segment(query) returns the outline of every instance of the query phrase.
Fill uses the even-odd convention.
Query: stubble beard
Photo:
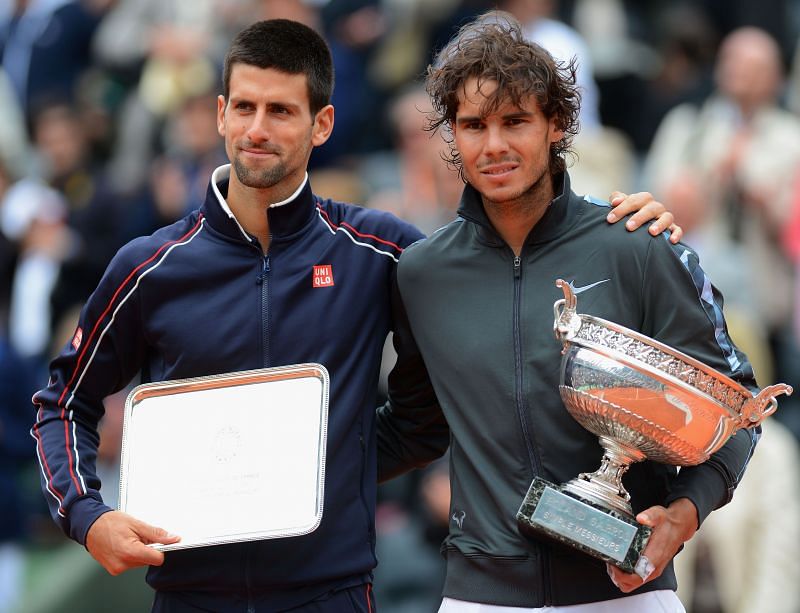
[[[499,216],[515,215],[548,206],[552,197],[552,190],[548,188],[552,185],[552,176],[546,167],[539,176],[529,185],[518,192],[509,195],[500,200],[495,200],[484,194],[481,194],[484,205]]]
[[[233,159],[233,167],[239,182],[247,187],[258,189],[264,189],[273,187],[287,176],[287,169],[285,163],[281,161],[271,168],[267,169],[257,170],[252,169],[246,166],[239,158]]]

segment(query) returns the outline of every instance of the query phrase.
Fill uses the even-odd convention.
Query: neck
[[[274,188],[258,189],[245,186],[237,178],[235,172],[231,171],[226,202],[236,218],[244,230],[258,239],[264,253],[268,251],[270,243],[270,232],[268,210],[271,204],[279,203],[291,197],[301,187],[304,177],[301,183],[290,188],[282,187],[278,189]]]
[[[554,197],[552,177],[547,173],[542,177],[526,192],[516,199],[502,202],[494,202],[482,196],[483,205],[487,216],[495,229],[512,250],[516,257],[520,255],[526,239],[532,230],[541,219]]]
[[[245,187],[235,179],[233,172],[228,186],[227,203],[239,223],[245,231],[258,239],[264,253],[268,250],[270,241],[269,222],[267,212],[269,201],[262,190],[258,190]]]

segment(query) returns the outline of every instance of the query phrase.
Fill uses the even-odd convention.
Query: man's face
[[[533,97],[528,98],[519,109],[508,101],[487,116],[482,116],[481,107],[485,100],[496,88],[496,83],[492,81],[479,82],[477,78],[471,78],[465,82],[463,90],[459,96],[459,104],[453,129],[456,147],[461,154],[465,178],[488,201],[499,203],[515,201],[527,195],[549,178],[549,153],[551,144],[561,139],[564,132],[556,128],[554,119],[546,120]]]
[[[228,101],[222,96],[218,97],[217,121],[218,133],[224,137],[226,150],[234,170],[231,179],[251,188],[260,189],[278,188],[279,192],[288,194],[298,186],[303,178],[312,149],[326,141],[333,126],[333,108],[329,105],[312,117],[310,109],[305,75],[284,73],[273,69],[264,69],[244,64],[235,64],[231,72]]]

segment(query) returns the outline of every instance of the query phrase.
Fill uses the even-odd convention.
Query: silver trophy
[[[766,387],[755,396],[737,382],[693,358],[637,332],[602,319],[576,313],[577,299],[568,283],[560,279],[555,282],[566,296],[554,303],[554,332],[563,345],[560,392],[567,410],[583,427],[598,436],[604,452],[600,468],[593,473],[583,473],[564,485],[554,485],[539,477],[534,479],[516,517],[523,532],[544,534],[632,573],[652,531],[635,521],[629,496],[621,480],[631,464],[644,459],[680,466],[701,464],[741,428],[754,427],[777,409],[776,395],[793,393],[790,385],[778,384]]]

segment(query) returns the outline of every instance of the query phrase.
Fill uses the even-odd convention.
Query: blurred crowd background
[[[571,168],[575,190],[607,199],[611,191],[650,191],[673,211],[708,273],[726,297],[726,315],[733,338],[751,357],[761,386],[778,381],[800,386],[800,0],[290,0],[0,0],[0,612],[148,611],[151,595],[138,570],[111,580],[83,549],[57,533],[40,494],[33,439],[27,434],[35,415],[30,394],[47,383],[47,363],[73,333],[78,311],[116,250],[125,242],[179,218],[201,204],[212,169],[227,161],[215,121],[222,57],[231,38],[241,28],[258,19],[286,17],[305,22],[322,32],[332,47],[336,72],[334,136],[312,156],[310,174],[316,194],[392,211],[429,232],[455,217],[461,181],[441,160],[442,140],[422,130],[428,101],[420,80],[433,53],[468,19],[490,8],[504,8],[520,18],[530,36],[561,60],[578,59],[583,90],[582,126]],[[800,392],[764,425],[765,434],[733,504],[712,516],[678,558],[682,597],[690,613],[800,612]],[[421,613],[437,610],[443,567],[438,548],[451,520],[446,458],[425,471],[382,485],[377,519],[379,564],[374,590],[383,613]],[[107,399],[99,461],[106,502],[115,501],[124,391]]]

